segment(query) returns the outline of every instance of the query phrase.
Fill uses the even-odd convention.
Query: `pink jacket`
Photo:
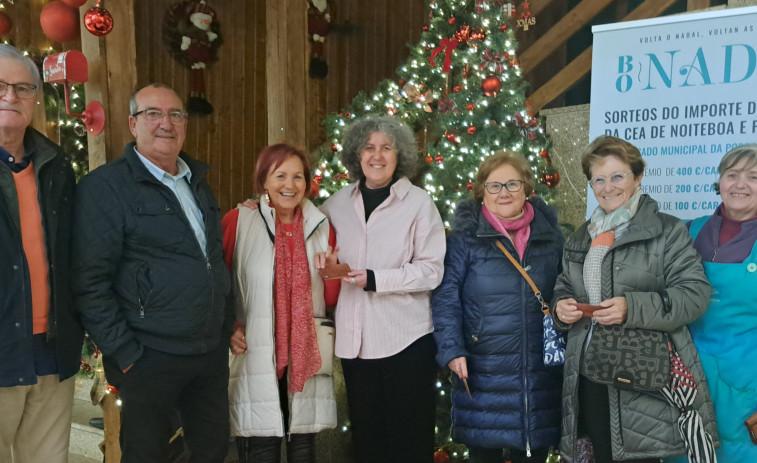
[[[430,292],[441,282],[446,245],[445,234],[440,215],[428,194],[404,177],[391,186],[389,197],[374,210],[366,224],[363,202],[358,184],[350,184],[332,196],[321,208],[336,231],[340,262],[347,262],[353,270],[372,269],[376,280],[376,292],[368,292],[351,285],[342,285],[336,312],[336,356],[343,358],[384,358],[398,353],[422,336],[433,331],[433,327],[429,300]]]

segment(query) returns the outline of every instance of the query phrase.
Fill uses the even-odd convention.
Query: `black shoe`
[[[97,428],[103,430],[104,428],[104,424],[103,417],[97,417],[89,420],[89,426]]]

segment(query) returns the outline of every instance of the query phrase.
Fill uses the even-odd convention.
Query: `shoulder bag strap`
[[[548,304],[544,300],[541,293],[538,288],[530,277],[523,268],[513,257],[506,249],[500,241],[496,241],[496,244],[499,248],[521,274],[525,279],[530,286],[534,293],[537,299],[541,305],[544,315],[549,315],[550,311]]]

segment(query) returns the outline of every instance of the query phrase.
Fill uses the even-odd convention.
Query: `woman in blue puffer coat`
[[[457,207],[453,230],[448,237],[444,279],[431,298],[435,333],[438,349],[437,362],[453,370],[452,415],[454,440],[468,446],[472,463],[502,463],[503,449],[508,449],[511,462],[544,462],[550,446],[557,446],[560,436],[562,367],[545,367],[543,363],[543,335],[541,307],[531,288],[515,267],[495,244],[500,241],[526,270],[547,301],[551,299],[555,282],[560,270],[564,239],[557,225],[556,212],[533,194],[534,180],[527,160],[520,154],[501,151],[481,162],[473,190],[473,199],[464,200]],[[471,396],[467,393],[463,380],[467,380]]]

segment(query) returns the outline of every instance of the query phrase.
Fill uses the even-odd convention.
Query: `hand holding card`
[[[339,263],[341,264],[330,265],[318,270],[319,273],[324,280],[339,279],[346,277],[351,270],[349,264],[345,263]]]
[[[593,317],[593,313],[597,310],[602,309],[602,307],[598,305],[593,305],[582,303],[577,303],[576,306],[583,314],[583,318],[589,318]]]

